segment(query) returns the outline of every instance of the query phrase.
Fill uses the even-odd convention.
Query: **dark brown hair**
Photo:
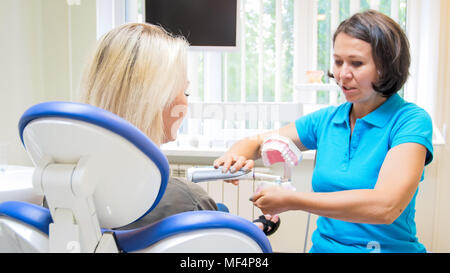
[[[355,14],[341,23],[334,34],[333,39],[333,46],[338,33],[344,33],[354,38],[362,40],[371,44],[372,50],[372,54],[378,73],[378,80],[373,85],[374,90],[380,93],[385,97],[389,97],[393,94],[400,90],[405,83],[409,75],[410,58],[409,43],[406,35],[399,25],[391,18],[377,11],[371,10]],[[330,77],[334,78],[334,74],[328,73]]]

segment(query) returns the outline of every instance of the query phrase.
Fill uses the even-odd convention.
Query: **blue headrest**
[[[25,145],[23,137],[24,131],[27,125],[32,121],[43,118],[52,117],[70,119],[81,121],[96,125],[119,135],[130,142],[154,163],[157,167],[161,175],[161,185],[156,199],[152,206],[143,216],[150,212],[159,202],[163,195],[167,185],[169,177],[169,164],[167,159],[157,146],[141,131],[129,122],[110,112],[88,104],[69,102],[56,102],[46,102],[35,105],[29,108],[22,116],[19,122],[19,132],[22,143]]]

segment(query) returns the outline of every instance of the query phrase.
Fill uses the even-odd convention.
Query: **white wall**
[[[23,151],[17,148],[20,144],[17,127],[18,121],[22,113],[27,107],[44,98],[43,83],[42,57],[42,46],[41,1],[17,0],[1,0],[0,5],[0,100],[0,142],[7,143],[7,156],[9,162],[20,163],[28,163],[27,157]]]
[[[9,164],[29,165],[31,164],[19,140],[17,125],[22,113],[29,107],[39,102],[53,100],[69,100],[76,95],[82,68],[85,61],[85,57],[95,42],[96,23],[95,12],[95,1],[82,0],[80,6],[68,7],[66,1],[60,0],[0,0],[0,7],[0,144],[7,143],[7,159]]]
[[[440,46],[439,53],[439,66],[437,90],[436,121],[437,125],[443,132],[445,136],[447,144],[439,149],[435,156],[438,158],[439,163],[436,172],[437,183],[435,201],[435,210],[433,212],[435,216],[433,224],[433,250],[436,252],[450,252],[450,160],[450,135],[449,131],[450,121],[450,111],[449,107],[450,103],[450,1],[446,0],[441,0]]]

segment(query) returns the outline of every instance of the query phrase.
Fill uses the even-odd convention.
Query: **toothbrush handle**
[[[196,183],[201,182],[217,180],[240,179],[251,179],[253,174],[250,172],[239,170],[233,173],[229,171],[223,174],[221,168],[216,169],[214,168],[189,168],[187,175],[187,181]]]
[[[198,167],[188,168],[186,177],[187,181],[196,183],[201,182],[219,180],[233,180],[250,179],[257,180],[276,181],[280,182],[282,177],[278,176],[260,173],[255,173],[253,169],[253,171],[247,171],[239,170],[233,173],[229,171],[225,173],[222,173],[222,168],[215,169],[211,167],[201,168]]]

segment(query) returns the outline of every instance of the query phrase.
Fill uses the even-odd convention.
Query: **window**
[[[97,12],[97,38],[101,37],[104,34],[113,28],[118,26],[127,22],[143,22],[143,0],[96,0]]]
[[[189,112],[180,129],[177,141],[162,146],[166,149],[208,150],[212,148],[223,151],[240,138],[284,125],[302,115],[331,104],[340,104],[343,100],[335,83],[327,77],[327,71],[331,70],[332,58],[332,35],[340,22],[356,12],[371,9],[376,9],[388,15],[398,22],[404,29],[423,20],[407,9],[413,7],[416,12],[421,10],[424,4],[415,0],[239,0],[240,12],[240,35],[239,48],[234,50],[190,50],[188,58],[188,70],[190,83]],[[106,31],[121,22],[134,21],[142,22],[143,0],[97,0],[97,4],[109,5],[113,15],[108,17]],[[307,71],[323,71],[322,84],[308,84]],[[400,95],[409,94],[408,98],[417,98],[415,87],[410,90],[401,90]]]
[[[406,32],[406,0],[362,0],[358,1],[346,0],[331,1],[327,0],[318,0],[317,13],[317,46],[317,69],[326,72],[327,70],[332,68],[332,43],[331,39],[335,29],[338,27],[339,23],[346,19],[352,14],[358,11],[362,11],[370,9],[374,9],[384,13],[394,19]],[[330,92],[318,90],[317,92],[316,103],[330,103]],[[333,102],[338,101],[342,101],[343,98],[340,97],[341,93],[331,94],[337,96]],[[330,80],[325,72],[324,75],[324,82],[329,83]],[[398,93],[403,96],[403,89]]]
[[[239,50],[231,52],[219,52],[197,51],[190,52],[189,66],[191,85],[191,118],[184,122],[180,131],[180,137],[193,140],[170,144],[182,146],[200,142],[199,146],[208,147],[227,147],[236,140],[263,130],[279,127],[300,116],[327,105],[341,103],[343,99],[335,84],[327,77],[327,71],[331,70],[332,58],[332,36],[339,23],[355,12],[373,8],[392,16],[401,26],[406,27],[406,0],[391,1],[387,0],[368,1],[340,0],[240,0],[241,9],[240,26],[241,39]],[[308,84],[306,74],[310,70],[323,72],[322,85]],[[226,105],[231,109],[235,109],[235,113],[227,111]],[[256,105],[264,105],[268,108],[252,107]],[[251,112],[257,117],[251,120]],[[246,115],[245,121],[240,119]]]

